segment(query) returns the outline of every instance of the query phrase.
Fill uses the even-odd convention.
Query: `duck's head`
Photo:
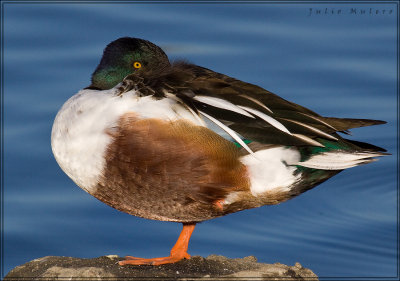
[[[105,90],[110,89],[122,81],[127,75],[135,73],[139,75],[141,73],[166,67],[170,65],[168,58],[162,49],[150,42],[142,39],[128,37],[124,37],[116,40],[107,45],[103,53],[102,59],[92,75],[90,88]]]

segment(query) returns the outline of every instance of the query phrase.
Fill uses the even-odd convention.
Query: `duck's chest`
[[[150,97],[138,97],[132,92],[126,93],[121,97],[106,91],[81,91],[65,103],[57,115],[52,129],[52,149],[57,161],[65,173],[81,188],[112,207],[130,214],[152,219],[175,221],[198,221],[221,215],[221,211],[214,208],[212,202],[228,195],[231,190],[246,189],[248,184],[245,167],[239,160],[238,148],[232,143],[219,136],[199,123],[192,113],[172,100],[166,99],[157,100]]]
[[[179,107],[175,102],[168,99],[156,100],[150,97],[143,97],[139,98],[134,91],[128,92],[121,96],[116,95],[112,90],[105,91],[83,90],[72,97],[62,106],[55,119],[53,126],[51,140],[52,149],[55,157],[62,170],[79,186],[83,189],[92,194],[95,190],[101,176],[103,176],[105,171],[106,158],[107,149],[113,140],[113,135],[118,128],[118,123],[124,115],[131,113],[141,119],[152,118],[158,118],[164,120],[175,120],[184,118],[196,122],[190,114]]]

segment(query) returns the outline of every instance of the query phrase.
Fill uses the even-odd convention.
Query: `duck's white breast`
[[[197,119],[187,110],[178,104],[174,100],[166,98],[157,100],[150,96],[140,97],[133,91],[125,93],[121,96],[117,96],[114,89],[104,91],[88,90],[82,90],[72,97],[62,106],[55,119],[52,131],[51,142],[53,153],[58,163],[64,172],[80,187],[90,193],[94,193],[98,182],[103,173],[105,164],[105,154],[108,146],[112,141],[112,137],[109,132],[116,128],[120,117],[126,113],[133,112],[141,119],[152,118],[156,118],[173,121],[179,119],[186,119],[198,125],[201,125]]]

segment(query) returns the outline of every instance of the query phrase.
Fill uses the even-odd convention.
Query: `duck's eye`
[[[136,61],[136,62],[133,63],[133,67],[137,69],[141,68],[142,66],[142,64],[141,63]]]

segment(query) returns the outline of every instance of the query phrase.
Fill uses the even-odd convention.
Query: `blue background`
[[[386,125],[354,129],[352,138],[384,147],[392,154],[372,164],[347,170],[312,190],[286,203],[241,212],[199,224],[192,237],[189,253],[195,255],[221,254],[233,258],[255,255],[260,262],[293,264],[298,261],[321,277],[392,277],[397,275],[397,149],[396,145],[397,107],[397,77],[396,36],[397,4],[362,3],[315,3],[152,4],[134,3],[116,4],[4,3],[4,164],[4,271],[36,258],[48,255],[91,257],[112,254],[150,257],[167,255],[181,229],[181,225],[137,218],[117,211],[95,199],[77,187],[59,168],[52,155],[50,144],[50,132],[55,115],[63,103],[80,89],[89,85],[91,73],[97,65],[106,44],[122,36],[145,38],[162,47],[172,59],[184,58],[194,63],[260,86],[326,116],[379,119],[388,121]]]

